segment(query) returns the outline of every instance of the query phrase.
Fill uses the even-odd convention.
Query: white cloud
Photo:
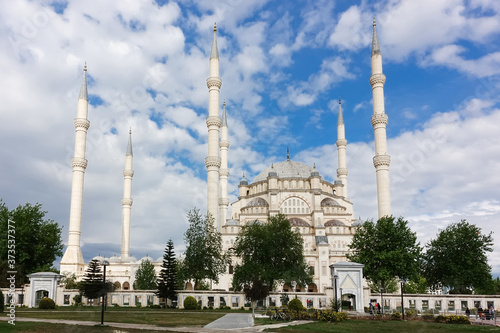
[[[371,32],[366,29],[367,22],[370,22],[370,15],[367,13],[363,13],[359,6],[351,6],[349,9],[341,14],[337,24],[333,32],[330,36],[328,41],[329,45],[336,46],[340,49],[355,50],[365,47],[370,44],[372,39]]]

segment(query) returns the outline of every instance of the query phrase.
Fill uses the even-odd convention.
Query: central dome
[[[254,182],[265,181],[271,172],[275,173],[279,178],[299,178],[306,179],[311,177],[311,172],[317,172],[317,170],[303,163],[286,160],[286,161],[275,164],[267,168],[263,171],[255,178]]]

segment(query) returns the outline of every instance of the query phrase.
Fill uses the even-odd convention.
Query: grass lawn
[[[186,311],[171,309],[131,308],[118,308],[108,307],[104,317],[104,323],[109,322],[130,323],[156,325],[169,327],[182,326],[203,326],[225,315],[228,312],[218,311]],[[76,320],[81,321],[93,321],[100,324],[101,316],[101,310],[97,307],[61,307],[56,310],[22,309],[16,310],[16,317],[54,319]]]
[[[141,330],[117,328],[102,326],[104,327],[96,326],[82,326],[59,324],[55,324],[32,322],[16,322],[16,325],[12,325],[2,321],[0,324],[0,332],[25,332],[48,333],[101,333],[145,333],[145,330]]]
[[[316,322],[304,325],[290,326],[282,328],[264,330],[267,332],[287,332],[291,333],[314,332],[331,332],[354,333],[364,332],[375,333],[437,333],[458,332],[462,333],[473,332],[500,332],[500,327],[487,326],[465,325],[434,323],[419,321],[381,321],[350,320],[340,323],[336,323]]]

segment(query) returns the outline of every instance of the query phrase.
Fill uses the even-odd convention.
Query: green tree
[[[208,214],[204,219],[197,208],[188,212],[188,219],[190,224],[184,236],[186,247],[185,256],[183,262],[183,275],[189,279],[193,279],[196,287],[204,279],[214,280],[218,284],[220,274],[224,273],[229,262],[228,256],[223,252],[221,235],[216,229],[214,225],[214,220],[212,216]]]
[[[399,290],[399,282],[397,278],[394,278],[387,281],[386,281],[384,289],[382,290],[380,284],[374,283],[372,281],[368,281],[367,283],[372,293],[380,293],[381,291],[384,293],[394,293]]]
[[[272,289],[276,282],[293,281],[300,285],[311,283],[311,275],[303,255],[303,239],[299,233],[292,231],[289,221],[282,213],[269,218],[268,223],[255,222],[246,226],[237,238],[235,244],[235,255],[241,258],[241,264],[236,264],[233,277],[233,290],[244,290],[246,297],[253,301],[265,298]]]
[[[413,280],[408,281],[405,285],[404,288],[404,292],[410,294],[423,294],[427,293],[428,288],[428,284],[426,279],[422,276],[419,276],[419,277]]]
[[[168,299],[172,301],[177,300],[177,295],[176,291],[177,287],[177,261],[175,257],[174,246],[172,239],[169,239],[164,252],[162,266],[157,283],[157,290],[156,294],[161,298]]]
[[[92,259],[89,263],[84,276],[79,286],[80,293],[89,299],[96,299],[102,295],[103,285],[103,274],[102,274],[100,261],[96,259]]]
[[[445,286],[450,288],[450,293],[471,293],[474,288],[481,288],[484,283],[491,280],[491,268],[488,264],[486,252],[492,252],[493,239],[491,231],[488,235],[482,233],[480,228],[463,220],[461,222],[449,225],[445,229],[440,231],[436,238],[430,241],[426,246],[426,250],[423,259],[423,272],[430,286],[435,289]]]
[[[140,265],[135,274],[135,281],[134,285],[136,290],[156,290],[157,288],[156,280],[157,280],[155,269],[153,263],[148,260],[143,260]]]
[[[9,254],[14,255],[16,264],[15,270],[17,270],[19,277],[15,280],[21,284],[27,282],[27,275],[35,272],[46,271],[58,271],[52,266],[57,257],[62,256],[63,245],[61,235],[61,228],[57,223],[50,219],[45,218],[47,212],[42,210],[42,205],[38,203],[34,205],[28,203],[23,206],[20,205],[16,208],[10,211],[0,198],[0,235],[12,235],[11,239],[6,236],[0,238],[0,267],[2,270],[0,274],[3,277],[6,273],[5,269],[10,270],[15,269],[8,269]],[[15,252],[8,253],[9,248],[8,246],[14,244],[13,240],[15,240]],[[3,278],[1,282],[7,281]]]
[[[63,277],[61,280],[61,284],[63,284],[65,285],[65,289],[78,289],[78,282],[76,281],[76,277],[75,273],[64,272]]]
[[[412,232],[407,223],[401,216],[397,220],[392,216],[388,217],[386,216],[379,219],[376,223],[372,221],[367,221],[357,228],[356,232],[349,247],[353,253],[347,255],[348,259],[365,265],[364,270],[364,276],[368,279],[375,285],[380,285],[385,291],[388,286],[388,282],[396,277],[411,280],[417,278],[420,272],[421,248],[417,242],[416,233]]]

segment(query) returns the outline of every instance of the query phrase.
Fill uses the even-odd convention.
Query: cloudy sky
[[[371,90],[369,83],[372,19],[375,15],[384,63],[386,112],[389,116],[388,147],[391,157],[391,190],[393,215],[406,217],[423,245],[447,225],[465,219],[494,234],[495,250],[489,257],[495,275],[500,275],[500,93],[500,2],[493,0],[294,1],[293,7],[289,2],[259,0],[183,1],[69,1],[19,0],[0,2],[0,196],[10,209],[27,202],[40,202],[50,217],[63,226],[63,240],[67,242],[72,169],[70,165],[74,144],[74,125],[83,65],[87,61],[90,102],[87,151],[82,228],[82,248],[86,261],[98,254],[109,256],[120,252],[124,157],[129,127],[133,133],[134,163],[131,252],[136,257],[161,257],[167,239],[173,238],[177,252],[182,252],[187,210],[197,207],[206,210],[206,157],[208,91],[206,84],[213,25],[217,21],[222,84],[221,99],[226,99],[229,129],[230,202],[236,201],[238,183],[244,171],[250,182],[270,163],[284,161],[288,145],[293,160],[315,165],[327,180],[334,181],[337,167],[336,132],[338,97],[342,97],[348,144],[349,192],[356,214],[364,220],[377,217],[373,140]]]

